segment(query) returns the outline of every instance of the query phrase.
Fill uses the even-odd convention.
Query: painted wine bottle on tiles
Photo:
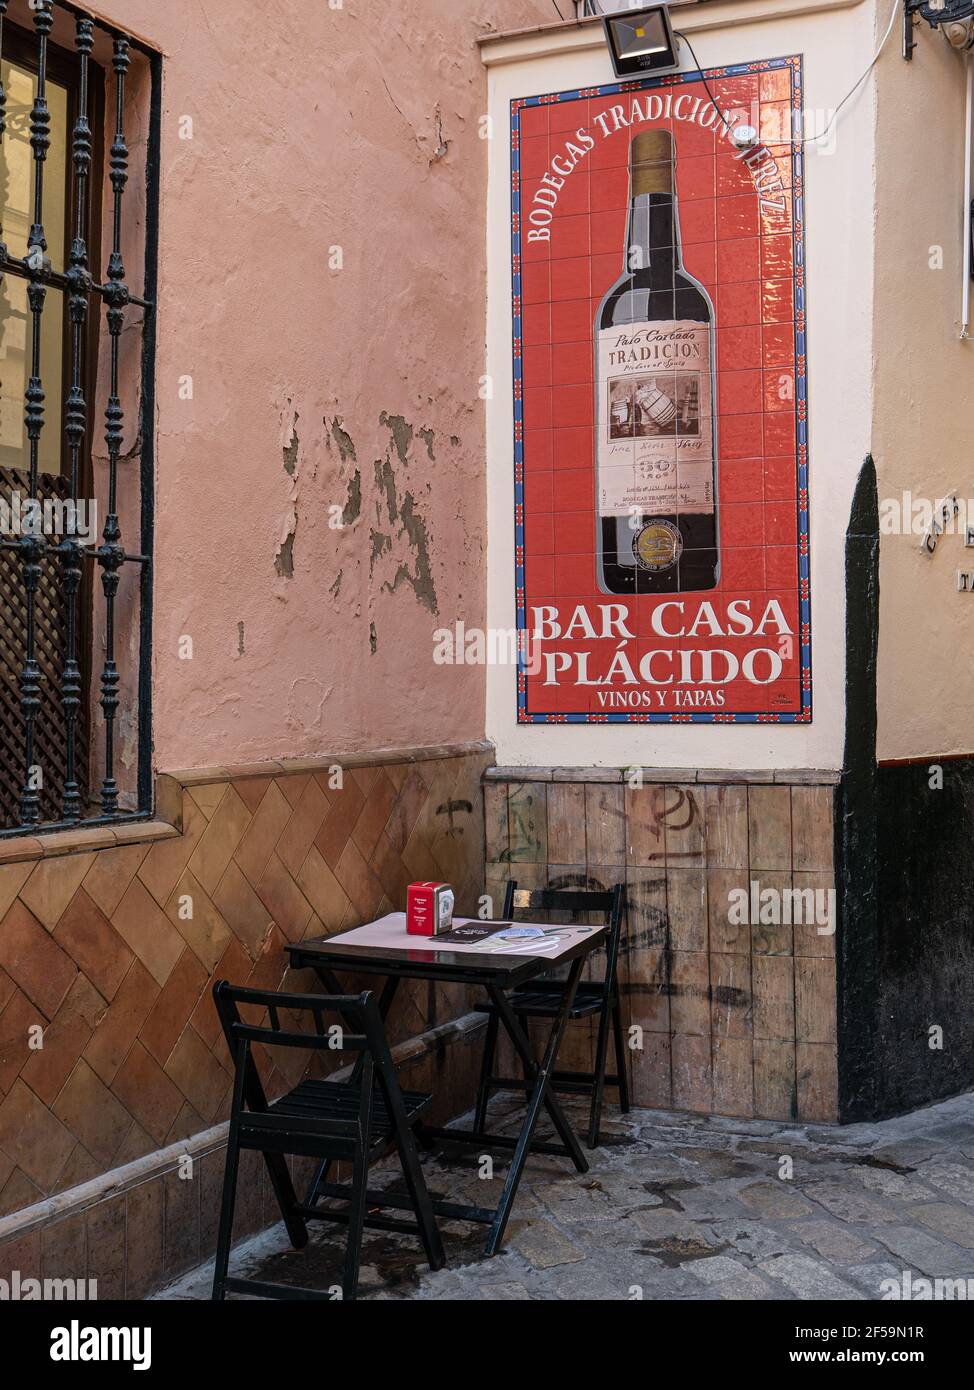
[[[602,300],[596,320],[596,489],[598,575],[604,593],[631,595],[712,590],[719,574],[716,444],[714,310],[706,290],[682,265],[673,136],[667,129],[638,133],[631,143],[630,211],[624,271]]]

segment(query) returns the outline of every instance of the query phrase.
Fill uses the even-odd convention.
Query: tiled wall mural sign
[[[811,713],[802,152],[793,135],[801,102],[802,60],[789,58],[519,99],[512,103],[512,215],[517,613],[522,646],[517,692],[519,722],[809,722]],[[758,143],[742,151],[731,133],[745,123],[757,129]]]

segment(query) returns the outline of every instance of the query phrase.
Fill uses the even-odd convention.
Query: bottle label
[[[709,514],[714,513],[711,327],[698,321],[680,320],[616,326],[598,332],[597,367],[598,396],[597,459],[598,509],[602,516]]]

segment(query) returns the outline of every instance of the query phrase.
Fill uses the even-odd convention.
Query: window
[[[160,63],[157,55],[61,0],[0,0],[0,273],[0,833],[15,833],[144,815],[151,813],[149,697],[151,593],[153,361]],[[143,168],[138,167],[126,143],[136,115],[149,118]]]

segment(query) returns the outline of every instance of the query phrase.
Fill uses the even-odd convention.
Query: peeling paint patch
[[[282,451],[283,468],[287,476],[291,479],[290,514],[284,524],[284,532],[275,557],[275,571],[280,578],[293,578],[294,570],[293,548],[298,522],[297,504],[300,442],[297,427],[300,417],[296,410],[287,431]],[[288,397],[287,406],[291,408],[291,399]]]
[[[403,581],[408,583],[413,589],[419,602],[433,614],[438,614],[438,604],[431,569],[428,535],[426,523],[415,511],[414,499],[410,493],[405,493],[402,506],[402,517],[403,527],[416,554],[415,573],[410,573],[407,566],[400,564],[393,582],[385,587],[394,592]]]
[[[294,477],[297,465],[299,445],[300,441],[297,431],[297,425],[300,417],[296,412],[290,433],[290,439],[283,449],[283,466],[288,475]]]
[[[371,543],[370,560],[370,576],[374,570],[375,564],[382,554],[391,549],[392,542],[389,536],[373,529],[370,534]]]
[[[350,525],[359,517],[361,510],[361,472],[357,467],[347,486],[347,499],[342,512],[342,525]]]
[[[312,678],[299,678],[293,682],[288,693],[288,722],[290,726],[303,732],[321,726],[324,703],[331,693],[332,687],[325,687],[320,680]]]
[[[400,560],[393,579],[382,586],[389,592],[395,592],[404,582],[412,588],[419,602],[432,613],[437,614],[439,610],[432,574],[427,524],[418,512],[412,492],[405,491],[400,504],[393,455],[404,466],[408,465],[408,455],[416,432],[424,441],[429,457],[433,458],[434,431],[424,428],[417,431],[402,417],[382,411],[378,422],[390,432],[390,449],[384,458],[373,461],[378,495],[376,506],[377,522],[381,517],[383,499],[389,523],[394,526],[399,523],[398,537],[405,536],[415,555],[414,567]],[[393,539],[373,528],[370,575],[374,572],[377,560],[393,548]]]
[[[245,655],[245,633],[243,621],[239,621],[237,626],[238,628],[238,655]]]
[[[339,570],[335,580],[328,591],[336,598],[339,596],[343,577],[343,570]]]
[[[338,447],[341,462],[356,461],[356,452],[352,437],[342,428],[340,417],[335,416],[331,422],[330,427],[330,432]]]
[[[377,650],[377,634],[374,621],[370,623],[370,650],[372,655],[375,655]]]
[[[379,424],[390,431],[396,452],[401,463],[405,465],[414,434],[413,427],[400,415],[390,416],[384,410],[379,417]]]
[[[448,153],[451,142],[444,138],[442,116],[439,104],[437,103],[434,114],[434,120],[436,135],[436,147],[432,157],[429,161],[430,165],[445,157]]]
[[[455,447],[459,447],[461,441],[459,436],[455,435],[450,435],[450,442],[451,446]]]
[[[398,503],[396,483],[391,461],[388,456],[384,459],[375,460],[374,464],[376,483],[380,498],[377,504],[377,520],[381,513],[381,498],[385,498],[387,514],[389,522],[394,524],[398,518]]]
[[[293,579],[294,570],[293,553],[296,525],[295,521],[295,530],[291,531],[282,543],[275,558],[275,569],[279,577]]]

